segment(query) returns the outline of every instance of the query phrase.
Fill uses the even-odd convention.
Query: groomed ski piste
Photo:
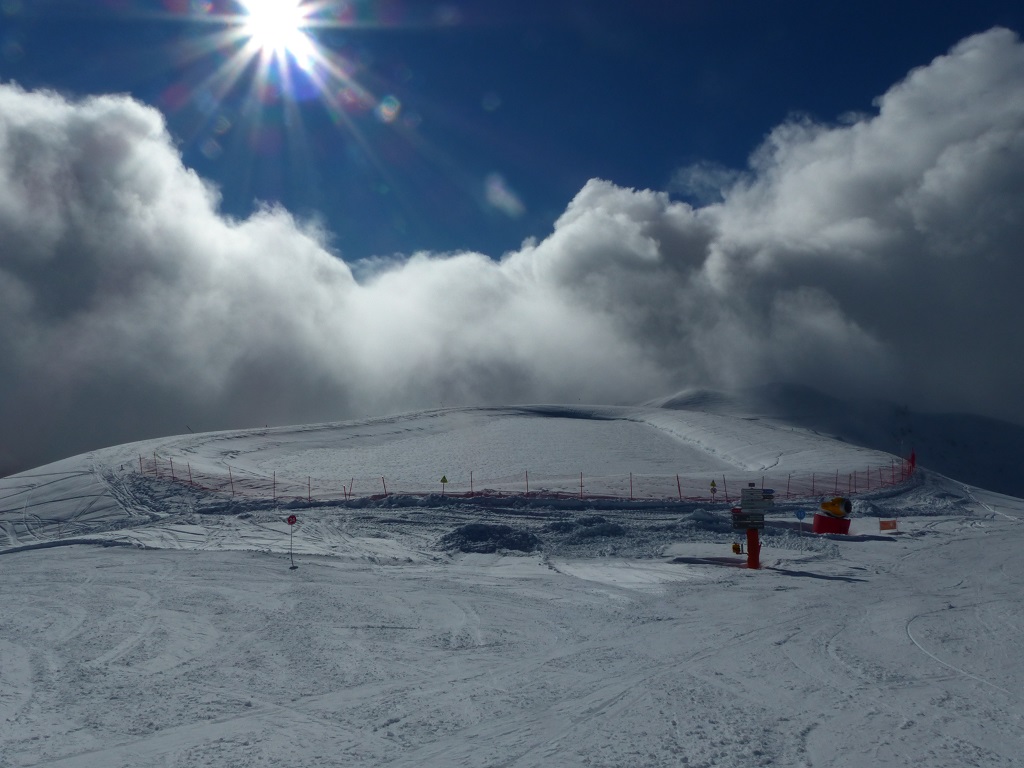
[[[674,401],[674,407],[536,406],[444,409],[344,423],[183,435],[99,450],[0,480],[0,766],[730,766],[1017,766],[1024,755],[1024,685],[1021,545],[1024,503],[919,468],[910,477],[896,478],[897,455],[861,448],[707,396]],[[700,499],[711,482],[775,484],[777,507],[766,516],[760,571],[732,552],[731,505],[723,497]],[[822,498],[847,494],[858,471],[871,479],[854,492],[851,536],[811,534],[810,519]],[[678,477],[678,495],[644,493],[643,481]],[[183,471],[230,480],[215,490],[189,482]],[[831,477],[814,498],[794,480]],[[359,487],[376,479],[393,486],[379,492]],[[897,531],[880,531],[879,520],[897,520]],[[306,491],[277,497],[277,484]],[[466,495],[468,473],[481,483]]]

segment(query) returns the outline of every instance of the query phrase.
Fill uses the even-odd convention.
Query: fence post
[[[526,495],[529,495],[529,485],[528,474],[528,470],[525,471],[526,485]]]
[[[579,497],[582,501],[583,497],[583,473],[581,470],[580,477],[580,495]]]
[[[273,482],[272,489],[273,499],[276,503],[276,470],[273,470]]]
[[[354,498],[353,491],[354,483],[354,479],[353,477],[350,481],[349,492],[350,498]]]
[[[676,474],[677,484],[677,489],[680,502],[681,500],[682,502],[681,485],[678,473]]]
[[[473,477],[473,472],[471,469],[471,488],[470,497],[472,497],[476,494],[474,494]]]
[[[631,471],[630,474],[630,500],[633,500],[633,475]]]
[[[232,496],[235,494],[233,482],[233,477],[230,466],[228,464],[229,476],[229,480],[231,488]]]
[[[311,503],[311,476],[307,476],[308,485],[307,490],[307,503]]]
[[[384,496],[387,497],[388,493],[387,491],[386,484],[384,476],[381,477],[384,491]]]
[[[169,458],[170,464],[170,468],[172,479],[172,481],[176,481],[176,478],[174,473],[173,462],[173,458]]]

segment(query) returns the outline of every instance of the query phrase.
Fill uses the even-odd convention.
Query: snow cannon
[[[838,518],[844,518],[852,512],[852,505],[849,499],[841,497],[836,497],[831,500],[821,503],[821,509],[833,517]]]
[[[852,505],[849,499],[842,497],[834,497],[833,499],[821,503],[821,509],[825,514],[816,511],[813,519],[812,532],[817,533],[849,534],[850,520],[848,516],[852,511]]]

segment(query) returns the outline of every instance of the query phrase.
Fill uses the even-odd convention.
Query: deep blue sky
[[[476,249],[497,257],[529,236],[543,237],[587,178],[602,177],[621,185],[669,190],[675,170],[703,160],[738,169],[770,130],[794,112],[832,122],[848,111],[870,112],[874,99],[916,66],[923,65],[967,35],[998,25],[1024,30],[1024,6],[1018,2],[806,2],[535,0],[452,2],[397,0],[335,3],[334,12],[352,25],[312,30],[321,50],[350,62],[354,78],[377,103],[392,95],[402,106],[394,122],[382,122],[368,104],[335,121],[312,87],[253,102],[251,66],[230,93],[216,99],[202,85],[230,56],[230,45],[203,48],[199,42],[226,29],[212,20],[241,8],[229,0],[1,0],[0,79],[29,88],[54,88],[73,96],[124,92],[161,109],[188,165],[221,188],[224,213],[244,218],[257,200],[279,202],[299,216],[318,216],[333,235],[332,246],[349,261],[377,254],[431,250]],[[518,217],[487,203],[485,184],[496,173],[524,206]]]

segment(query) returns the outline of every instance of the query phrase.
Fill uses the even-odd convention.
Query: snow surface
[[[18,766],[906,766],[1016,766],[1024,760],[1024,613],[1021,600],[1024,502],[921,470],[905,483],[856,495],[851,536],[814,536],[793,514],[815,509],[814,498],[780,499],[763,533],[762,570],[753,571],[733,552],[729,505],[696,499],[628,501],[628,478],[680,477],[692,489],[724,475],[736,481],[892,466],[892,457],[748,413],[675,402],[672,408],[524,407],[441,410],[360,422],[182,436],[108,448],[0,480],[0,767]],[[138,470],[153,455],[203,474],[311,485],[355,485],[356,499],[216,494]],[[442,536],[480,521],[536,535],[538,551],[465,552],[444,548]],[[518,475],[527,469],[538,491],[570,491],[584,471],[587,492],[620,497],[582,500],[540,492],[526,497]],[[497,493],[475,498],[440,496],[439,477],[447,474],[452,492],[467,490],[469,472]],[[383,474],[397,491],[381,499],[358,493]],[[897,518],[898,533],[879,533],[878,518]]]

